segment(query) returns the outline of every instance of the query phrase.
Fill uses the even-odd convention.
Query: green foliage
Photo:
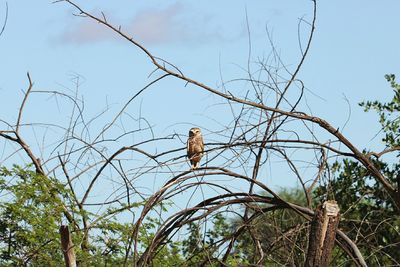
[[[360,106],[364,107],[365,111],[375,110],[379,116],[379,121],[385,134],[382,140],[389,147],[394,147],[400,145],[399,133],[400,125],[400,121],[398,112],[400,111],[400,84],[396,83],[396,78],[394,74],[385,75],[386,80],[390,83],[391,88],[392,88],[394,93],[393,97],[390,102],[381,102],[376,100],[374,101],[361,102]]]
[[[66,193],[62,185],[47,177],[39,175],[32,171],[15,166],[10,170],[4,167],[0,168],[0,190],[1,194],[0,211],[0,260],[3,266],[22,266],[28,264],[34,266],[58,266],[63,263],[58,234],[58,230],[62,215],[62,204],[60,198],[55,197],[57,192]]]
[[[181,249],[184,257],[187,259],[183,266],[220,266],[215,259],[219,253],[218,245],[220,245],[220,242],[224,242],[226,237],[228,236],[231,230],[228,223],[228,219],[220,213],[216,213],[209,222],[213,226],[203,234],[200,228],[200,224],[197,222],[188,223],[188,235],[186,239],[182,241]],[[234,264],[233,260],[229,259],[232,264]]]
[[[153,259],[150,266],[158,267],[156,266],[170,267],[181,266],[184,262],[183,258],[180,252],[180,243],[173,241],[168,241],[162,248],[158,250],[156,255]],[[154,233],[158,228],[161,224],[160,219],[148,217],[144,223],[140,226],[139,233],[138,245],[140,249],[139,254],[143,253],[145,249],[149,246],[154,236]]]
[[[64,207],[69,201],[71,194],[60,182],[55,179],[40,175],[31,170],[14,165],[12,169],[0,167],[0,266],[61,266],[65,264],[61,249],[59,231],[63,216]],[[115,215],[103,219],[91,228],[91,232],[87,249],[83,249],[83,233],[79,231],[72,231],[73,242],[78,264],[82,266],[123,266],[128,245],[132,231],[132,224],[120,222]],[[182,264],[181,244],[177,242],[170,242],[159,251],[153,261],[153,266],[176,266]],[[160,224],[158,219],[148,218],[140,229],[138,244],[139,248],[146,248]],[[94,215],[84,209],[80,214],[86,218],[90,218]],[[70,209],[78,214],[78,210],[69,204]],[[109,214],[115,213],[115,209],[109,209]],[[128,257],[128,264],[132,263],[132,258]]]
[[[97,225],[95,230],[98,230],[100,233],[94,236],[90,245],[91,257],[90,261],[91,265],[96,266],[104,265],[107,266],[122,266],[124,262],[125,258],[125,254],[126,248],[128,244],[128,238],[131,231],[131,225],[128,224],[118,223],[115,218],[111,218],[103,221]]]

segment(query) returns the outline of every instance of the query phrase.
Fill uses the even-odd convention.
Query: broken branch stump
[[[340,216],[339,212],[340,210],[338,206],[335,201],[325,201],[322,206],[320,205],[317,209],[315,213],[314,217],[311,223],[307,256],[305,266],[308,267],[328,267],[330,262],[332,252],[335,242],[336,231],[339,223]]]

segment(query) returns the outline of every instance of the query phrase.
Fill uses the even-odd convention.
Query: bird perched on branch
[[[187,143],[187,156],[192,166],[192,169],[195,169],[199,167],[199,163],[203,155],[204,149],[204,145],[202,136],[201,131],[200,129],[196,127],[197,128],[191,128],[189,132],[189,137]]]

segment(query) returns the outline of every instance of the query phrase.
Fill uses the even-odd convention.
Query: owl
[[[192,166],[192,169],[195,169],[199,167],[199,163],[203,155],[204,149],[203,139],[202,137],[201,130],[198,128],[191,128],[189,132],[189,137],[187,143],[187,156]]]

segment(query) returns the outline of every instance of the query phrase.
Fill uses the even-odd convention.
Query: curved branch
[[[7,24],[8,18],[8,2],[5,2],[6,9],[5,12],[5,18],[4,20],[3,25],[0,31],[0,37],[3,34]]]
[[[278,108],[269,107],[255,102],[233,96],[231,93],[226,94],[188,77],[180,72],[176,72],[167,68],[164,64],[160,64],[155,56],[142,45],[129,36],[107,22],[85,11],[75,3],[69,0],[63,0],[76,8],[80,13],[80,15],[88,17],[109,28],[134,45],[147,55],[155,67],[168,74],[184,81],[187,83],[192,84],[214,94],[231,101],[251,106],[266,111],[277,113],[301,120],[308,121],[318,125],[334,136],[350,150],[354,153],[355,157],[368,169],[378,182],[382,184],[384,188],[388,193],[399,210],[400,208],[400,197],[395,188],[386,178],[374,165],[370,159],[356,148],[339,130],[331,125],[326,121],[320,118],[300,112],[289,111],[285,111]],[[298,67],[292,76],[292,79],[286,87],[289,88],[290,85],[299,71],[300,67]],[[309,48],[310,42],[299,64],[301,66]],[[316,1],[313,0],[314,6],[314,14],[316,11]],[[309,40],[313,39],[311,34]]]

